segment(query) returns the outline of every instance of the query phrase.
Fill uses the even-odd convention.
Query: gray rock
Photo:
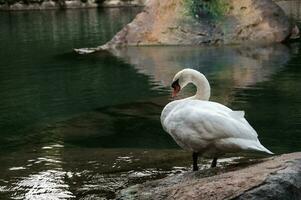
[[[278,171],[273,173],[269,176],[267,178],[264,183],[254,188],[252,188],[236,198],[233,199],[238,200],[253,200],[257,199],[266,200],[301,200],[301,158],[291,161],[291,163],[282,169]]]
[[[297,200],[301,199],[301,153],[293,153],[274,157],[263,160],[259,163],[248,166],[241,169],[232,169],[228,172],[224,173],[214,172],[218,175],[204,177],[204,171],[186,173],[179,175],[169,177],[159,180],[147,182],[143,184],[130,187],[123,190],[119,194],[118,199],[154,199],[158,200],[163,199],[181,199],[185,200],[202,199],[212,199],[216,200],[223,199],[235,199],[239,200],[250,199],[255,199],[274,200],[281,199]]]

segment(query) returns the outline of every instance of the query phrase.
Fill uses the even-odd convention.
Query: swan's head
[[[171,87],[173,88],[172,98],[173,97],[175,97],[181,90],[183,88],[188,84],[191,83],[195,84],[199,90],[199,92],[201,92],[204,94],[198,94],[202,96],[201,98],[204,99],[208,100],[210,95],[210,86],[208,81],[205,76],[201,73],[197,71],[192,69],[187,68],[180,71],[174,76]]]
[[[171,87],[173,88],[172,98],[173,97],[175,97],[181,90],[183,88],[189,83],[192,82],[192,76],[197,73],[199,74],[201,73],[197,71],[192,69],[187,68],[180,71],[174,76]]]

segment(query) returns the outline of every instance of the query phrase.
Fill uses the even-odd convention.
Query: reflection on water
[[[139,73],[145,74],[151,77],[160,86],[169,87],[171,81],[175,73],[186,67],[193,68],[203,73],[208,77],[211,84],[215,86],[221,82],[227,83],[221,88],[216,86],[213,91],[213,99],[225,100],[232,99],[233,93],[230,92],[234,88],[244,88],[252,86],[260,82],[268,80],[272,74],[278,72],[289,59],[290,55],[290,49],[286,46],[282,44],[273,44],[275,45],[255,46],[215,47],[201,48],[197,47],[133,47],[113,50],[112,53],[126,62],[130,63],[135,66]]]
[[[66,173],[59,170],[49,170],[38,173],[40,174],[35,174],[30,176],[25,179],[18,182],[16,187],[12,188],[12,190],[16,191],[16,194],[19,191],[22,193],[27,192],[24,194],[17,194],[18,195],[11,197],[14,199],[35,199],[39,200],[42,199],[52,199],[56,200],[59,199],[65,199],[69,198],[74,197],[71,192],[68,191],[69,186],[63,182],[64,176],[65,178]]]
[[[226,74],[231,76],[227,79],[234,79],[233,87],[244,87],[255,84],[262,81],[268,80],[269,76],[278,70],[284,64],[289,60],[289,50],[285,45],[279,44],[273,44],[275,45],[261,46],[254,46],[216,47],[206,47],[202,48],[196,47],[133,47],[121,49],[117,49],[113,51],[114,54],[135,66],[138,70],[138,72],[146,74],[151,77],[156,81],[166,87],[170,85],[170,82],[176,72],[180,70],[184,67],[192,67],[209,75],[219,70],[221,74]],[[272,63],[278,63],[274,67]]]
[[[184,67],[194,68],[207,75],[212,86],[213,100],[224,103],[232,108],[246,111],[246,117],[258,132],[262,143],[276,153],[300,151],[301,137],[301,67],[300,42],[285,45],[279,44],[267,46],[241,46],[210,48],[184,47],[152,47],[131,48],[113,52],[113,54],[101,52],[93,55],[83,56],[72,54],[70,50],[77,47],[92,46],[105,42],[139,11],[134,9],[119,9],[93,10],[0,13],[0,43],[6,51],[0,51],[0,185],[0,199],[113,199],[117,191],[127,186],[191,170],[191,155],[180,150],[170,137],[162,130],[159,120],[160,113],[165,104],[170,101],[169,86],[171,79],[176,72]],[[219,169],[244,160],[243,156],[221,159]],[[210,161],[202,158],[200,165],[204,169],[208,168]],[[187,88],[182,96],[192,95],[194,88]]]
[[[75,197],[69,189],[70,186],[65,181],[68,177],[70,173],[63,170],[62,151],[64,146],[60,144],[55,144],[43,147],[42,147],[38,154],[40,157],[28,159],[24,166],[17,167],[13,167],[9,168],[10,171],[14,170],[16,174],[20,173],[24,174],[17,179],[7,182],[11,185],[8,191],[12,191],[11,198],[14,199],[51,199],[56,200],[63,199],[67,199]]]
[[[107,149],[93,148],[91,149],[67,149],[61,157],[64,160],[56,160],[52,155],[50,159],[45,156],[40,158],[27,160],[26,169],[23,173],[20,169],[17,175],[16,172],[10,172],[13,179],[5,181],[5,185],[1,191],[4,198],[19,199],[71,199],[75,198],[80,199],[115,198],[116,192],[130,185],[141,183],[151,180],[186,172],[191,170],[191,165],[190,154],[179,150],[151,150],[143,151],[135,149]],[[233,158],[221,159],[219,163],[220,166],[228,166],[240,162],[241,157],[231,157]],[[209,160],[203,160],[200,169],[208,169],[211,164]]]
[[[14,147],[28,143],[37,136],[33,134],[29,135],[25,133],[53,122],[69,118],[81,112],[89,111],[95,108],[123,102],[130,102],[146,93],[152,95],[146,77],[137,77],[135,71],[130,69],[128,65],[122,64],[112,56],[106,56],[101,59],[96,59],[89,57],[78,57],[70,52],[73,47],[106,41],[126,23],[132,19],[139,10],[135,9],[126,9],[88,10],[69,10],[65,12],[56,11],[38,12],[24,12],[0,13],[0,42],[4,50],[0,52],[0,125],[1,129],[0,148],[4,149],[8,146]],[[129,79],[139,81],[141,86],[131,95],[125,96],[122,90],[126,91],[135,86],[136,82],[117,78],[126,73]],[[123,96],[122,100],[113,98],[118,95]],[[46,138],[49,142],[52,134]],[[110,76],[102,76],[105,74],[113,74]],[[56,138],[52,138],[52,142],[56,142]]]

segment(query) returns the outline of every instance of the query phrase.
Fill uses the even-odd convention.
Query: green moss
[[[224,0],[185,0],[186,13],[191,16],[195,18],[207,17],[214,18],[218,18],[225,15],[224,14],[227,12],[229,6],[228,5]]]

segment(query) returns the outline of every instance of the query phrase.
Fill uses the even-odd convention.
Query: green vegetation
[[[228,9],[228,4],[223,0],[185,0],[187,10],[186,8],[186,12],[188,15],[192,16],[197,19],[203,16],[205,16],[213,18],[217,18],[224,15],[227,11]]]

